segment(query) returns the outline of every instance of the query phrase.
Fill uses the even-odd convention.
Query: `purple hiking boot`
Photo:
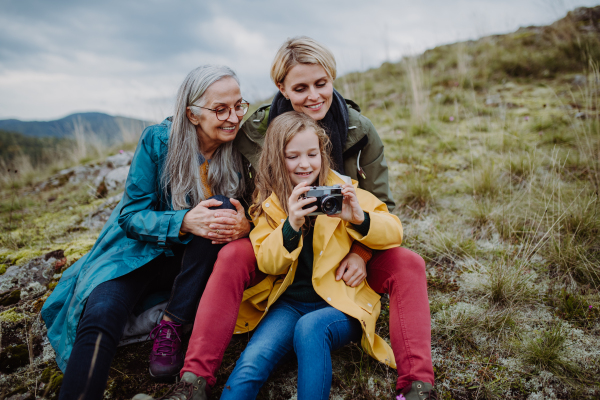
[[[182,336],[182,325],[173,322],[162,320],[150,333],[150,338],[154,341],[152,351],[149,358],[149,371],[151,376],[156,379],[168,379],[179,375],[184,363],[184,355],[182,351],[181,334]]]

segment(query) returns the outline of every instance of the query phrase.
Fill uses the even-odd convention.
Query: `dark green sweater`
[[[298,260],[298,264],[293,283],[288,287],[283,295],[302,302],[316,302],[322,300],[320,296],[315,291],[312,284],[312,276],[314,259],[313,246],[314,226],[309,230],[304,237],[304,242]],[[295,231],[289,223],[289,219],[286,219],[282,228],[283,238],[283,244],[287,251],[291,252],[298,247],[301,235],[301,231]],[[357,232],[366,237],[370,227],[370,216],[365,212],[365,218],[362,224],[358,225],[351,224]]]

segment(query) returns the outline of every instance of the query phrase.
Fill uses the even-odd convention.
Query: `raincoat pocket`
[[[370,314],[372,314],[375,307],[380,301],[380,295],[378,294],[366,284],[366,280],[365,283],[357,292],[355,298],[355,303]]]

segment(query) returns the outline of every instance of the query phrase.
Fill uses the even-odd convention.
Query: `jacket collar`
[[[160,125],[162,125],[167,129],[163,129],[160,131],[159,138],[164,144],[168,145],[172,124],[172,118],[174,117],[169,117],[162,121]]]
[[[242,124],[239,134],[243,131],[250,140],[251,141],[257,144],[262,148],[264,144],[264,138],[267,129],[271,104],[264,104],[257,109],[251,116],[251,117]],[[362,132],[362,128],[360,120],[360,108],[353,100],[345,99],[349,114],[349,123],[348,136],[343,151],[344,153],[353,146],[366,135],[364,134],[356,135],[351,131],[357,128],[361,134]]]

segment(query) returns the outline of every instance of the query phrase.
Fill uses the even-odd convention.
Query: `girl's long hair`
[[[199,168],[199,155],[201,151],[195,126],[187,119],[186,108],[192,105],[191,112],[198,116],[203,111],[198,107],[205,104],[205,93],[211,85],[221,79],[230,77],[239,82],[235,72],[228,67],[215,65],[203,65],[190,72],[178,90],[174,114],[170,133],[168,151],[161,179],[161,188],[167,197],[170,191],[173,210],[189,209],[209,197],[205,192],[200,179]],[[210,165],[208,176],[208,183],[213,193],[224,195],[228,197],[238,197],[245,191],[245,185],[241,155],[233,146],[233,141],[220,145],[214,153]]]
[[[297,134],[307,129],[313,129],[318,138],[321,157],[321,167],[318,179],[318,186],[326,185],[331,163],[329,155],[331,143],[324,129],[319,126],[317,122],[305,114],[294,111],[290,111],[282,114],[272,121],[267,130],[255,180],[254,203],[250,208],[249,213],[255,220],[264,213],[262,204],[272,193],[276,195],[284,212],[289,216],[288,200],[294,188],[285,164],[285,148],[292,138]],[[267,219],[271,225],[275,226],[274,222],[267,214]]]

